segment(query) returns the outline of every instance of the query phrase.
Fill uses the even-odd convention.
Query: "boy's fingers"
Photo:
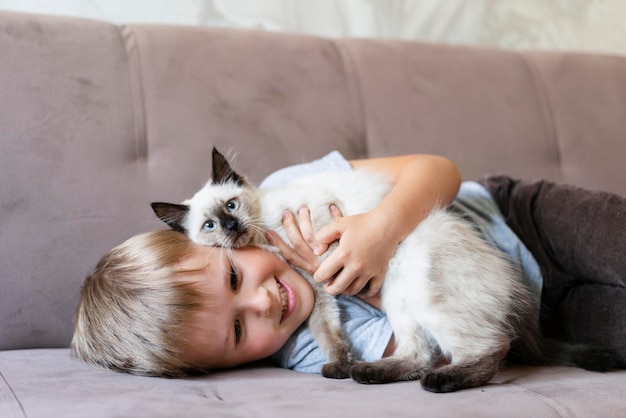
[[[336,220],[343,217],[343,215],[339,208],[334,204],[331,204],[329,207],[330,212],[332,217]]]
[[[298,210],[298,218],[300,231],[303,238],[311,245],[313,245],[315,241],[315,235],[311,221],[309,209],[307,207],[303,207]]]
[[[382,280],[380,279],[376,278],[371,280],[370,279],[370,284],[365,294],[368,297],[372,297],[376,295],[380,292],[382,285]]]
[[[303,241],[302,236],[294,215],[290,210],[284,210],[282,218],[282,224],[285,232],[290,243],[293,245]]]
[[[276,239],[272,231],[266,231],[265,234],[265,238],[269,243],[269,244],[274,246],[278,246]]]
[[[323,261],[316,271],[314,275],[314,280],[319,283],[323,283],[331,280],[335,281],[343,271],[344,266],[341,257],[339,257],[338,251],[334,251],[327,259]]]
[[[336,295],[343,293],[352,294],[347,292],[348,288],[352,285],[354,277],[351,272],[344,268],[340,271],[336,275],[331,281],[324,286],[326,291],[331,294]]]
[[[308,248],[308,245],[303,237],[300,229],[295,221],[295,217],[291,211],[285,210],[283,214],[282,223],[286,234],[290,242],[296,251],[301,251],[304,249]]]
[[[301,232],[295,220],[295,216],[293,214],[290,210],[285,210],[283,214],[282,221],[283,226],[286,234],[291,243],[295,245],[303,240]]]
[[[281,253],[292,251],[291,247],[290,247],[273,231],[267,231],[265,235],[266,239],[274,246],[278,248]]]
[[[315,266],[314,266],[301,256],[297,249],[292,248],[285,242],[273,231],[268,231],[266,234],[267,239],[277,248],[279,252],[284,258],[288,262],[301,268],[303,268],[308,271],[313,270]]]
[[[266,239],[274,246],[278,249],[279,253],[289,262],[294,262],[296,255],[295,251],[282,240],[275,232],[271,231],[267,231],[265,235]]]
[[[320,229],[315,235],[315,240],[316,244],[314,248],[314,253],[317,255],[321,255],[327,250],[329,245],[336,241],[340,239],[343,233],[344,227],[340,222],[334,222]]]
[[[343,268],[343,264],[339,261],[335,261],[337,258],[332,256],[337,252],[335,251],[325,260],[321,264],[313,276],[313,280],[319,283],[323,283],[328,281],[338,274],[341,269]]]
[[[344,294],[349,295],[353,295],[360,294],[365,287],[367,286],[368,280],[364,277],[357,277],[352,280],[352,282],[341,292]]]
[[[371,291],[370,286],[372,280],[366,276],[360,276],[355,279],[352,283],[344,292],[345,294],[354,295],[364,296],[368,296],[369,292]]]
[[[366,284],[358,293],[358,297],[368,298],[377,295],[380,291],[382,284],[382,278],[374,277],[369,280]]]

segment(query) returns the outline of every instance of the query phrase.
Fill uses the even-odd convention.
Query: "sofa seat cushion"
[[[332,380],[316,375],[293,372],[264,364],[197,377],[180,379],[169,379],[135,376],[98,369],[72,358],[68,349],[31,349],[0,352],[0,417],[43,417],[176,416],[265,416],[275,418],[285,416],[348,416],[356,410],[361,417],[402,416],[486,416],[490,411],[499,416],[600,416],[606,411],[626,411],[626,371],[596,373],[574,368],[556,367],[508,367],[497,375],[488,386],[447,394],[432,394],[421,389],[417,381],[382,385],[362,385],[350,380]]]

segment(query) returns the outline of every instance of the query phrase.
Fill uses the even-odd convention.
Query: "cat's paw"
[[[384,359],[372,363],[366,362],[362,362],[355,364],[352,368],[351,373],[352,379],[360,383],[369,384],[381,384],[402,381],[418,380],[421,375],[420,368],[410,362],[394,360],[388,360]]]
[[[429,372],[422,377],[421,381],[422,387],[426,390],[430,392],[439,393],[449,392],[452,390],[448,390],[449,380],[446,376],[442,376],[436,372]]]
[[[422,387],[429,392],[440,393],[444,393],[453,392],[458,390],[467,388],[468,386],[462,383],[457,377],[447,373],[434,370],[424,374],[421,380]]]
[[[378,370],[373,363],[364,362],[360,362],[353,366],[351,371],[351,375],[352,379],[359,383],[368,384],[376,383],[380,383],[378,378],[379,376]]]
[[[322,375],[327,378],[340,379],[344,379],[350,377],[350,371],[352,367],[352,363],[346,362],[337,361],[330,363],[324,364],[322,368]]]

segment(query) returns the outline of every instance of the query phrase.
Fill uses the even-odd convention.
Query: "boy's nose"
[[[250,299],[250,306],[258,315],[266,317],[270,315],[272,304],[272,296],[269,290],[261,286],[255,291],[251,294]]]

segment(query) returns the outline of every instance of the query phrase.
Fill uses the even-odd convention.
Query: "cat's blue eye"
[[[228,211],[233,212],[239,208],[239,203],[237,199],[230,199],[226,204]]]
[[[237,344],[240,342],[242,334],[242,329],[241,324],[239,320],[235,320],[234,327],[235,343]]]
[[[213,231],[217,228],[217,224],[216,222],[212,220],[207,220],[203,225],[203,230],[208,231]]]

